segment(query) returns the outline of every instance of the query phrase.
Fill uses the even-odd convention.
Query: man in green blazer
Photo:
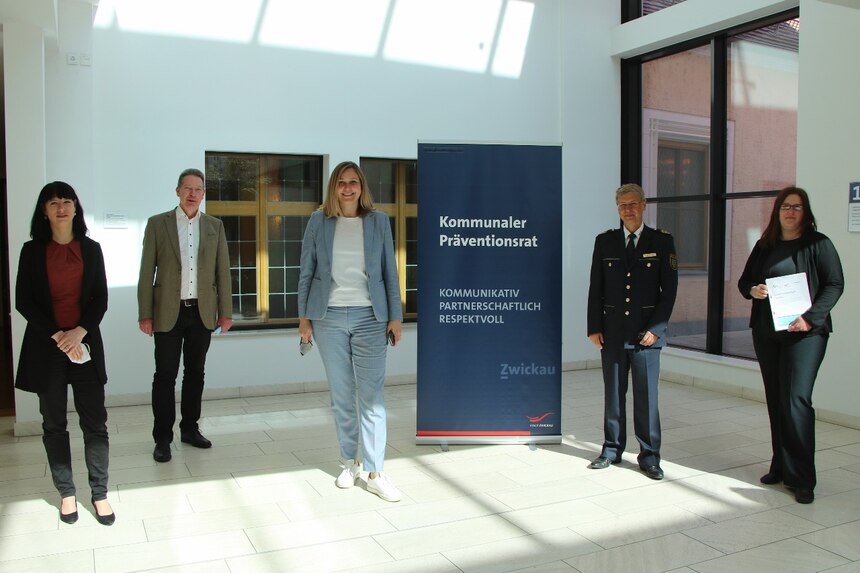
[[[156,366],[152,384],[153,436],[156,445],[152,457],[158,462],[170,461],[175,417],[175,388],[181,354],[184,368],[181,395],[180,441],[199,448],[210,448],[212,443],[200,433],[198,425],[201,411],[205,361],[213,330],[228,331],[232,325],[231,279],[227,243],[222,221],[198,211],[205,194],[204,173],[196,169],[187,169],[180,175],[176,192],[180,202],[178,208],[151,217],[146,225],[138,286],[139,329],[149,336],[154,336]]]

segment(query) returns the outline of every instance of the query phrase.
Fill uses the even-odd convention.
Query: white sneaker
[[[402,496],[400,491],[386,474],[380,472],[376,478],[368,479],[367,484],[367,491],[368,491],[377,495],[385,501],[394,502],[400,501]]]
[[[346,460],[342,460],[343,470],[337,478],[336,481],[336,486],[340,488],[350,488],[354,486],[360,474],[360,464],[355,460],[350,459]]]

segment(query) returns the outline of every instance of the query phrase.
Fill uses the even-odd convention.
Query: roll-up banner
[[[418,182],[420,213],[418,220],[418,290],[417,443],[558,443],[561,439],[561,147],[557,145],[418,143]]]

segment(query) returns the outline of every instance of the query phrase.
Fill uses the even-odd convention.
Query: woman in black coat
[[[814,431],[815,413],[812,404],[813,385],[824,357],[829,336],[833,329],[830,313],[843,291],[844,281],[841,261],[830,239],[817,230],[808,195],[802,188],[790,187],[781,191],[776,197],[768,226],[752,251],[738,283],[740,293],[753,302],[750,323],[755,351],[763,378],[771,429],[773,456],[768,473],[761,477],[761,482],[767,484],[783,483],[794,491],[798,503],[811,503],[814,499],[813,491],[816,484]],[[812,306],[790,322],[786,330],[775,330],[765,279],[805,272]]]
[[[31,240],[24,244],[21,251],[16,286],[16,308],[27,321],[16,377],[16,388],[38,394],[43,423],[43,440],[54,484],[61,496],[60,519],[66,523],[74,523],[78,516],[66,411],[69,385],[73,388],[74,402],[83,434],[85,457],[96,520],[103,525],[111,525],[116,519],[107,497],[109,451],[104,387],[107,380],[103,346],[99,325],[107,309],[107,284],[103,255],[99,244],[86,236],[87,230],[82,207],[71,185],[57,181],[46,185],[39,195],[31,222]]]

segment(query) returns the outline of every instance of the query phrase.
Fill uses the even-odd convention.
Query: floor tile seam
[[[826,552],[841,559],[845,558],[833,552],[801,539],[797,536],[770,541],[754,547],[748,548],[734,552],[726,553],[718,549],[712,547],[706,543],[699,540],[694,540],[724,554],[720,556],[686,565],[694,569],[694,565],[701,565],[727,558],[737,556],[747,552],[758,551],[764,548],[791,540],[795,540],[809,546]],[[841,564],[836,566],[839,567],[846,564]],[[851,562],[850,558],[848,561]]]

